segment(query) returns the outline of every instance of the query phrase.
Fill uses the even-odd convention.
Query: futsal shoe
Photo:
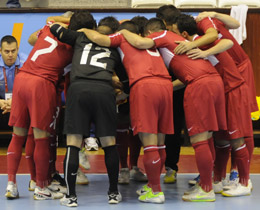
[[[138,200],[142,202],[151,203],[155,203],[160,204],[165,202],[165,197],[163,192],[153,193],[151,189],[150,191],[144,194],[139,196]]]
[[[177,172],[174,170],[170,168],[166,168],[166,173],[164,177],[164,183],[167,184],[172,184],[176,182],[177,180]]]
[[[141,188],[136,191],[136,193],[140,196],[145,194],[152,190],[147,184],[141,187]]]
[[[76,184],[83,185],[88,185],[89,183],[89,181],[87,177],[82,171],[80,168],[78,168],[76,180]]]
[[[77,207],[78,205],[77,201],[77,197],[75,196],[70,196],[64,195],[64,197],[60,199],[60,204],[65,206],[72,207]]]
[[[130,179],[133,179],[134,181],[143,182],[147,182],[148,180],[145,174],[143,174],[141,170],[137,166],[133,166],[133,167],[130,171]]]
[[[128,168],[121,168],[120,171],[118,179],[118,183],[121,184],[129,184],[130,180],[130,173]]]
[[[215,198],[215,194],[213,189],[209,192],[205,192],[199,185],[198,188],[189,194],[187,195],[183,195],[182,198],[184,201],[195,202],[212,202],[216,200]]]
[[[30,191],[34,191],[36,186],[36,182],[34,180],[30,180],[29,183],[28,191],[29,190]]]
[[[50,188],[44,187],[46,188],[41,188],[36,186],[34,193],[34,196],[33,196],[35,200],[46,200],[59,199],[63,197],[63,194],[59,192],[54,192],[49,189]]]
[[[108,192],[108,203],[111,204],[117,204],[122,201],[122,194],[121,196],[120,192]]]
[[[223,191],[222,194],[223,196],[228,197],[233,197],[244,196],[251,195],[251,186],[249,184],[246,186],[244,186],[239,183],[237,183],[236,187],[234,187],[229,190]]]
[[[5,195],[6,198],[12,200],[10,199],[15,199],[19,198],[19,194],[17,186],[18,185],[13,183],[15,182],[9,181],[8,182]]]

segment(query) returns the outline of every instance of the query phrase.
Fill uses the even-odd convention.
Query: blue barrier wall
[[[43,27],[45,24],[47,17],[61,15],[62,13],[4,13],[0,14],[0,20],[2,28],[1,27],[0,34],[0,38],[6,35],[12,35],[13,29],[15,23],[23,23],[23,26],[20,43],[20,52],[22,52],[28,55],[30,51],[33,47],[29,45],[27,41],[30,35],[30,34]],[[98,23],[100,19],[101,19],[106,16],[113,16],[119,20],[126,19],[130,19],[135,16],[138,15],[144,16],[148,18],[148,19],[154,17],[155,17],[155,13],[92,13],[97,22]],[[192,13],[192,15],[196,15],[196,13]]]

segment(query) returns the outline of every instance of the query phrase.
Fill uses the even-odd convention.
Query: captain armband
[[[50,29],[52,34],[59,39],[61,39],[61,38],[63,34],[66,30],[65,28],[58,24],[54,24]]]

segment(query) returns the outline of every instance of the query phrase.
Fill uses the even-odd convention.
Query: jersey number
[[[34,55],[31,58],[32,61],[36,61],[36,59],[37,59],[39,55],[41,55],[45,54],[50,53],[56,48],[58,44],[57,41],[48,36],[43,39],[51,44],[48,48],[46,48],[35,51]]]
[[[90,58],[90,65],[103,68],[104,69],[106,69],[107,65],[107,63],[103,63],[98,61],[98,59],[105,58],[106,58],[110,57],[111,51],[107,48],[105,48],[99,47],[98,46],[94,48],[97,50],[105,50],[105,52],[101,52],[94,55]],[[88,57],[92,46],[92,43],[90,43],[86,45],[85,46],[81,57],[80,64],[84,65],[87,64]]]

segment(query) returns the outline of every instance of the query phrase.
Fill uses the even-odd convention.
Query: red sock
[[[50,138],[50,157],[49,170],[48,177],[50,184],[52,180],[52,176],[50,176],[56,172],[56,159],[57,143],[57,136],[55,135],[51,135]]]
[[[233,170],[237,170],[237,165],[235,161],[234,155],[234,151],[232,149],[231,151],[231,168],[230,172]]]
[[[214,163],[216,155],[214,141],[213,137],[212,136],[209,140],[208,138],[208,144],[212,155],[213,161]]]
[[[28,134],[25,148],[26,157],[27,163],[31,177],[31,181],[32,180],[36,181],[36,175],[34,159],[33,160],[35,145],[34,138],[33,134]]]
[[[254,140],[253,136],[249,136],[251,137],[246,137],[244,138],[247,149],[248,149],[250,163],[252,158],[254,147]]]
[[[212,156],[207,139],[206,141],[203,141],[193,144],[192,145],[195,151],[195,156],[198,170],[200,174],[200,185],[204,191],[208,192],[212,190],[212,178],[213,164],[213,160]]]
[[[8,147],[7,156],[7,167],[8,177],[8,181],[13,181],[15,184],[16,182],[16,174],[18,169],[22,154],[22,151],[23,145],[27,137],[28,136],[19,136],[15,134],[12,134],[12,138],[10,143]]]
[[[46,187],[48,184],[48,175],[49,165],[50,155],[49,146],[50,142],[48,137],[45,138],[35,139],[35,147],[34,158],[36,170],[36,185],[42,188]]]
[[[222,146],[220,146],[216,145],[216,156],[214,166],[214,181],[220,181],[226,177],[226,171],[227,163],[229,158],[230,150],[230,144]]]
[[[130,129],[130,134],[129,132],[130,137],[129,141],[130,151],[130,169],[134,168],[133,167],[133,166],[137,166],[138,164],[138,159],[140,154],[141,146],[141,142],[138,135],[133,136],[133,133]]]
[[[117,147],[119,155],[121,168],[128,168],[127,162],[128,156],[128,151],[129,137],[128,128],[126,129],[118,129],[117,131],[117,135],[116,140],[118,147]]]
[[[243,185],[247,186],[248,185],[249,173],[249,157],[248,150],[245,144],[244,144],[238,148],[234,151],[234,155],[235,161],[237,165],[239,176],[239,182]]]
[[[148,180],[149,185],[152,189],[153,192],[161,192],[160,179],[161,161],[157,145],[150,145],[145,147],[144,148],[144,152],[143,161],[144,165]]]
[[[162,172],[165,162],[166,158],[166,151],[165,150],[166,146],[164,145],[160,145],[158,146],[158,150],[161,160],[161,170],[160,170],[162,174]]]

